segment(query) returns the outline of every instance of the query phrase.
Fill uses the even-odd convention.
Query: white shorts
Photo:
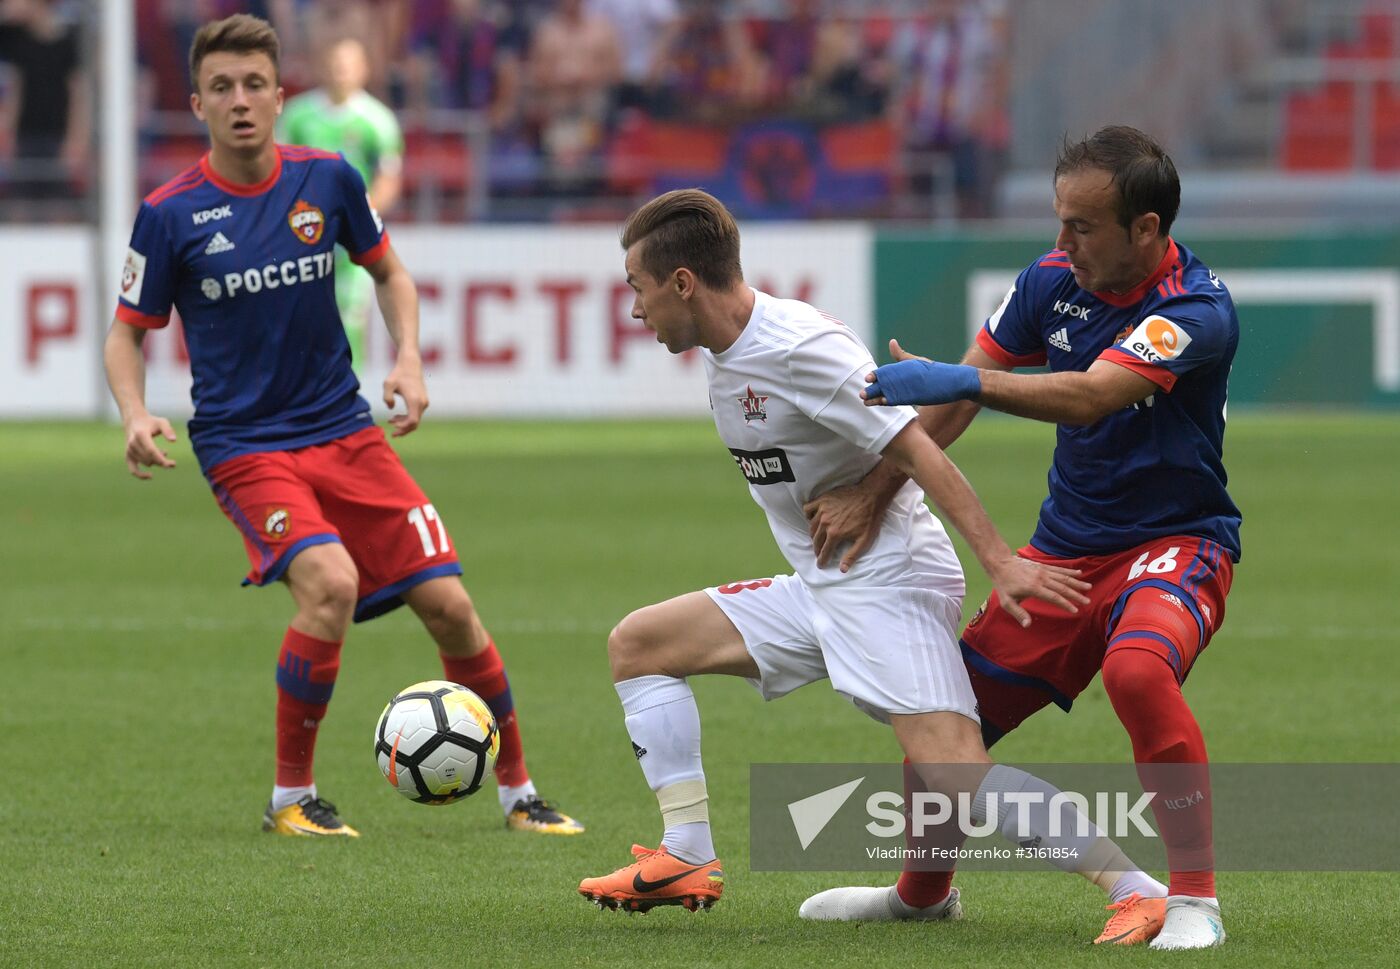
[[[776,699],[810,683],[830,677],[833,689],[875,719],[888,724],[890,715],[952,710],[978,722],[975,699],[957,641],[962,602],[928,589],[914,587],[810,589],[793,574],[735,583],[704,590],[736,626],[761,675],[752,682],[766,700]]]

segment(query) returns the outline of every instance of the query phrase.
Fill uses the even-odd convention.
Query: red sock
[[[1166,849],[1170,873],[1170,894],[1215,897],[1210,783],[1205,744],[1198,723],[1186,703],[1169,660],[1160,653],[1162,633],[1124,630],[1121,623],[1103,663],[1103,683],[1116,712],[1129,734],[1143,789],[1158,792],[1151,806]]]
[[[308,786],[312,783],[312,763],[318,726],[326,711],[338,672],[341,643],[319,640],[289,627],[283,641],[277,667],[276,748],[276,785],[289,787]]]
[[[946,898],[950,891],[954,873],[951,861],[944,861],[948,870],[923,870],[914,866],[921,863],[914,860],[915,851],[911,850],[906,856],[903,870],[895,888],[901,900],[912,907],[923,908],[936,904]],[[913,792],[925,790],[925,786],[915,773],[907,757],[904,761],[904,789],[906,809],[906,847],[912,849],[922,846],[929,847],[931,843],[941,839],[925,837],[917,843],[908,827],[908,807],[913,801]],[[922,863],[925,868],[940,862],[931,861]]]
[[[471,657],[456,657],[440,654],[447,679],[462,684],[481,696],[491,709],[497,721],[500,735],[500,747],[494,771],[498,784],[506,786],[520,786],[529,780],[513,701],[503,663],[493,641],[488,641],[487,648]]]

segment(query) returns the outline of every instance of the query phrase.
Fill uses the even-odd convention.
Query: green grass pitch
[[[257,829],[271,780],[275,650],[292,609],[285,591],[241,589],[242,545],[214,504],[183,441],[174,448],[180,467],[142,485],[125,475],[116,426],[0,425],[0,708],[6,777],[0,789],[0,966],[723,966],[1394,965],[1400,942],[1396,873],[1223,873],[1219,880],[1231,941],[1220,951],[1175,955],[1088,947],[1103,915],[1100,895],[1085,883],[1059,874],[969,873],[961,878],[969,917],[959,925],[810,925],[794,914],[807,893],[853,880],[850,874],[753,873],[748,868],[747,778],[749,762],[897,760],[893,737],[819,685],[766,707],[739,681],[699,682],[712,813],[729,892],[713,914],[660,910],[643,917],[597,911],[573,892],[578,879],[623,864],[631,841],[656,842],[660,820],[628,744],[604,655],[607,632],[628,610],[708,584],[769,574],[784,567],[728,456],[706,424],[485,424],[430,422],[399,449],[453,531],[470,588],[508,663],[532,772],[543,792],[589,824],[585,836],[555,840],[505,831],[491,791],[453,807],[421,808],[392,793],[372,763],[371,727],[389,694],[441,671],[425,633],[402,612],[352,630],[318,752],[318,785],[365,836],[349,844],[274,838]],[[1226,446],[1233,493],[1245,512],[1245,550],[1224,628],[1186,686],[1217,761],[1393,761],[1400,750],[1400,517],[1400,418],[1358,414],[1247,414],[1233,419]],[[1028,536],[1043,491],[1051,428],[986,418],[952,451],[1013,545]],[[1048,709],[996,749],[1004,761],[1128,760],[1129,746],[1096,683],[1068,717]],[[986,580],[970,569],[969,608],[985,595]]]

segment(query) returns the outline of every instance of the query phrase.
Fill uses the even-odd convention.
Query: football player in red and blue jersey
[[[276,777],[263,829],[286,835],[358,836],[318,792],[311,773],[315,738],[332,693],[348,627],[408,603],[437,644],[446,678],[466,685],[487,700],[500,725],[501,745],[495,777],[509,828],[572,835],[583,827],[538,797],[526,768],[511,693],[500,656],[460,581],[461,565],[442,518],[393,452],[360,393],[334,295],[333,247],[340,242],[374,278],[380,309],[397,350],[396,364],[382,387],[386,406],[402,398],[405,411],[389,419],[394,437],[413,432],[428,404],[419,349],[417,291],[368,199],[362,178],[339,154],[277,145],[272,130],[284,99],[278,76],[279,39],[266,21],[240,14],[203,25],[191,46],[192,111],[208,128],[212,148],[201,160],[144,199],[135,223],[114,321],[103,349],[107,376],[125,427],[127,467],[136,478],[150,479],[149,467],[175,467],[156,439],[176,440],[170,422],[146,411],[142,344],[146,331],[168,325],[173,307],[180,314],[193,377],[190,443],[220,507],[242,536],[251,565],[245,584],[286,583],[296,609],[281,646],[277,669]]]
[[[867,404],[927,404],[920,420],[942,448],[951,445],[983,406],[1059,425],[1048,490],[1035,533],[1019,554],[1031,560],[1080,570],[1093,587],[1090,606],[1072,615],[1030,604],[1033,623],[1023,628],[997,609],[995,594],[967,625],[961,642],[989,746],[1050,702],[1066,710],[1097,673],[1131,740],[1144,790],[1158,792],[1152,803],[1171,869],[1170,886],[1147,886],[1118,902],[1100,941],[1180,949],[1215,946],[1225,939],[1215,887],[1207,753],[1200,729],[1180,686],[1222,622],[1239,548],[1240,513],[1227,492],[1223,456],[1227,380],[1239,336],[1236,311],[1222,280],[1168,233],[1179,207],[1180,183],[1171,159],[1150,137],[1128,126],[1112,126],[1062,148],[1054,175],[1054,209],[1061,225],[1054,249],[1027,267],[956,366],[913,357],[891,341],[895,361],[868,376]],[[843,570],[870,544],[871,529],[902,478],[891,468],[877,467],[860,485],[810,504],[808,522],[828,561],[840,554]],[[915,906],[948,891],[945,874],[905,871],[898,887]],[[1013,374],[1016,367],[1049,365],[1049,373]]]

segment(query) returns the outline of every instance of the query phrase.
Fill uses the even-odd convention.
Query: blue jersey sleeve
[[[1161,304],[1148,315],[1121,341],[1103,352],[1100,357],[1145,376],[1169,393],[1179,377],[1195,369],[1219,361],[1226,352],[1234,326],[1226,307],[1215,299],[1191,295]]]
[[[175,295],[179,267],[175,249],[165,222],[157,208],[149,203],[143,202],[136,219],[122,275],[119,297],[115,314],[117,319],[132,325],[145,328],[160,328],[168,323]]]
[[[369,265],[379,260],[387,249],[389,240],[382,220],[369,201],[366,186],[360,174],[342,157],[336,162],[344,196],[344,212],[337,241],[344,246],[353,261],[360,265]]]
[[[1022,271],[998,307],[984,323],[977,335],[977,345],[990,356],[1007,367],[1040,366],[1046,363],[1047,358],[1044,340],[1038,324],[1038,314],[1034,310],[1036,281],[1033,273],[1037,267],[1033,265]]]

